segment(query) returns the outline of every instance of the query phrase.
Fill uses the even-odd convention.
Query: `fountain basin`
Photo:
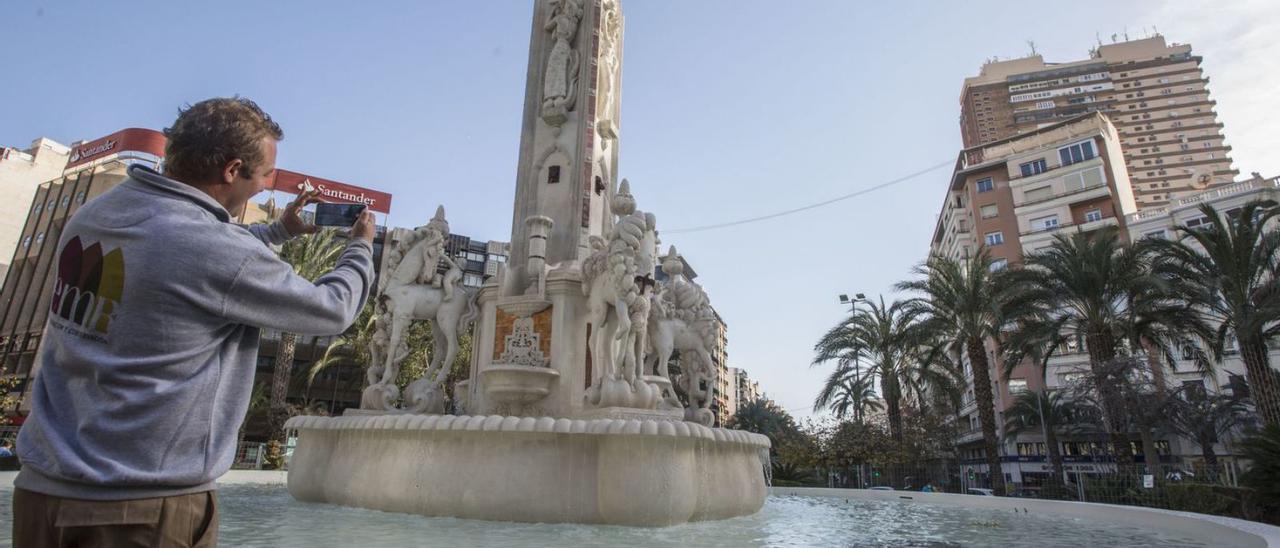
[[[485,392],[495,404],[522,405],[536,403],[550,393],[553,384],[560,376],[559,372],[551,368],[509,364],[494,364],[484,369],[481,373],[485,381]]]
[[[287,482],[290,494],[299,501],[329,503],[403,513],[503,521],[661,526],[704,520],[723,519],[758,512],[767,497],[761,453],[770,447],[767,437],[747,432],[707,427],[689,422],[606,419],[587,420],[496,416],[384,415],[335,417],[300,416],[289,420],[285,428],[298,430],[298,443],[291,459]]]

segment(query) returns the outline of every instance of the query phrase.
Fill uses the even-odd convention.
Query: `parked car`
[[[968,489],[968,494],[974,495],[985,496],[994,496],[994,493],[992,489],[984,488],[976,488],[972,487]]]
[[[893,487],[887,486],[873,486],[875,487],[870,487],[869,490],[886,491],[893,491],[894,489]]]

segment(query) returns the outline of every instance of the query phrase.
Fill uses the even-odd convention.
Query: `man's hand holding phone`
[[[372,245],[376,229],[374,216],[372,212],[366,208],[360,212],[355,222],[351,227],[350,236],[353,239],[361,239]]]
[[[375,222],[374,215],[365,204],[319,203],[316,207],[315,221],[318,226],[350,227],[350,237],[354,239],[363,239],[371,243],[375,232]]]

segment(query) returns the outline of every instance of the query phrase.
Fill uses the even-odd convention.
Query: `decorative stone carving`
[[[717,326],[714,314],[705,291],[697,284],[683,276],[683,263],[673,245],[661,264],[667,280],[652,297],[651,315],[648,323],[650,352],[646,367],[647,373],[668,378],[668,364],[674,352],[679,351],[680,374],[677,381],[689,400],[685,418],[709,426],[715,421],[710,408],[717,370],[709,352],[715,347]],[[673,393],[664,400],[669,405],[680,406]]]
[[[583,11],[580,0],[556,0],[551,3],[551,10],[543,31],[551,33],[554,42],[547,59],[543,83],[543,93],[541,117],[547,124],[558,127],[566,121],[568,113],[573,109],[577,90],[579,58],[579,54],[574,48],[574,43]]]
[[[534,330],[534,321],[532,317],[525,317],[514,320],[512,332],[504,337],[504,350],[497,363],[529,366],[536,367],[543,367],[547,366],[547,360],[539,348],[541,339],[540,335]]]
[[[593,239],[594,252],[582,262],[583,289],[587,297],[587,319],[591,333],[589,345],[593,359],[602,366],[586,396],[589,404],[602,407],[633,407],[647,409],[655,409],[659,395],[658,391],[640,378],[640,369],[644,361],[649,313],[648,289],[652,287],[653,244],[656,240],[656,220],[653,215],[637,211],[628,180],[623,179],[612,204],[612,213],[619,217],[607,243],[598,238]]]
[[[615,119],[618,78],[618,74],[621,63],[620,46],[621,21],[617,0],[604,0],[602,6],[600,36],[599,78],[597,115],[598,119],[597,128],[599,134],[607,140],[617,139],[617,126]]]
[[[430,222],[412,233],[389,252],[387,273],[383,278],[375,307],[375,332],[369,349],[373,363],[368,372],[369,385],[362,394],[361,409],[416,413],[444,411],[444,396],[441,387],[458,352],[458,333],[469,325],[477,315],[476,292],[461,286],[462,269],[445,255],[443,246],[449,235],[448,223],[441,205]],[[403,340],[405,331],[413,321],[432,321],[435,348],[424,375],[410,383],[403,395],[404,407],[396,407],[396,401],[401,395],[395,383],[403,360],[410,352]],[[441,262],[447,265],[448,271],[442,275],[437,271]]]

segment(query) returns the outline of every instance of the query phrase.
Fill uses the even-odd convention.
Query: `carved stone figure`
[[[617,131],[614,114],[617,94],[616,90],[619,67],[621,63],[620,46],[619,42],[621,22],[617,2],[613,0],[605,0],[602,6],[600,40],[600,72],[598,92],[599,102],[597,112],[600,119],[597,125],[601,135],[607,139],[617,139]]]
[[[686,409],[686,418],[709,426],[715,418],[710,409],[711,389],[716,381],[716,369],[710,353],[716,343],[716,321],[705,290],[683,276],[683,265],[673,245],[662,263],[663,272],[667,274],[669,280],[651,298],[653,303],[648,324],[650,351],[645,367],[655,375],[669,377],[668,364],[673,354],[678,350],[680,368],[679,385],[689,398],[689,405]],[[667,403],[677,406],[674,395],[670,395]]]
[[[587,317],[591,332],[589,346],[594,360],[602,366],[587,396],[588,402],[602,407],[635,407],[651,409],[656,406],[658,396],[655,389],[640,379],[640,365],[644,363],[649,306],[648,289],[653,286],[652,271],[656,219],[652,215],[636,211],[628,180],[624,179],[612,204],[612,212],[619,217],[607,243],[598,238],[593,239],[594,253],[583,261],[583,290],[587,297]]]
[[[475,292],[461,287],[462,269],[444,254],[443,242],[448,238],[448,225],[441,206],[430,223],[414,232],[390,252],[387,271],[376,304],[375,332],[370,350],[372,358],[376,360],[368,375],[370,383],[362,395],[362,409],[401,410],[417,413],[443,411],[443,393],[440,389],[459,350],[458,335],[476,316]],[[399,395],[395,382],[403,359],[410,353],[402,338],[412,321],[433,321],[434,350],[430,363],[422,377],[410,383],[404,395],[404,409],[397,408],[394,403]],[[437,271],[442,260],[449,268],[443,277]]]
[[[567,112],[573,109],[576,91],[579,56],[573,47],[583,9],[579,0],[557,0],[552,3],[552,8],[544,27],[545,31],[551,33],[554,42],[548,56],[543,84],[542,117],[551,126],[560,126],[567,118]]]

